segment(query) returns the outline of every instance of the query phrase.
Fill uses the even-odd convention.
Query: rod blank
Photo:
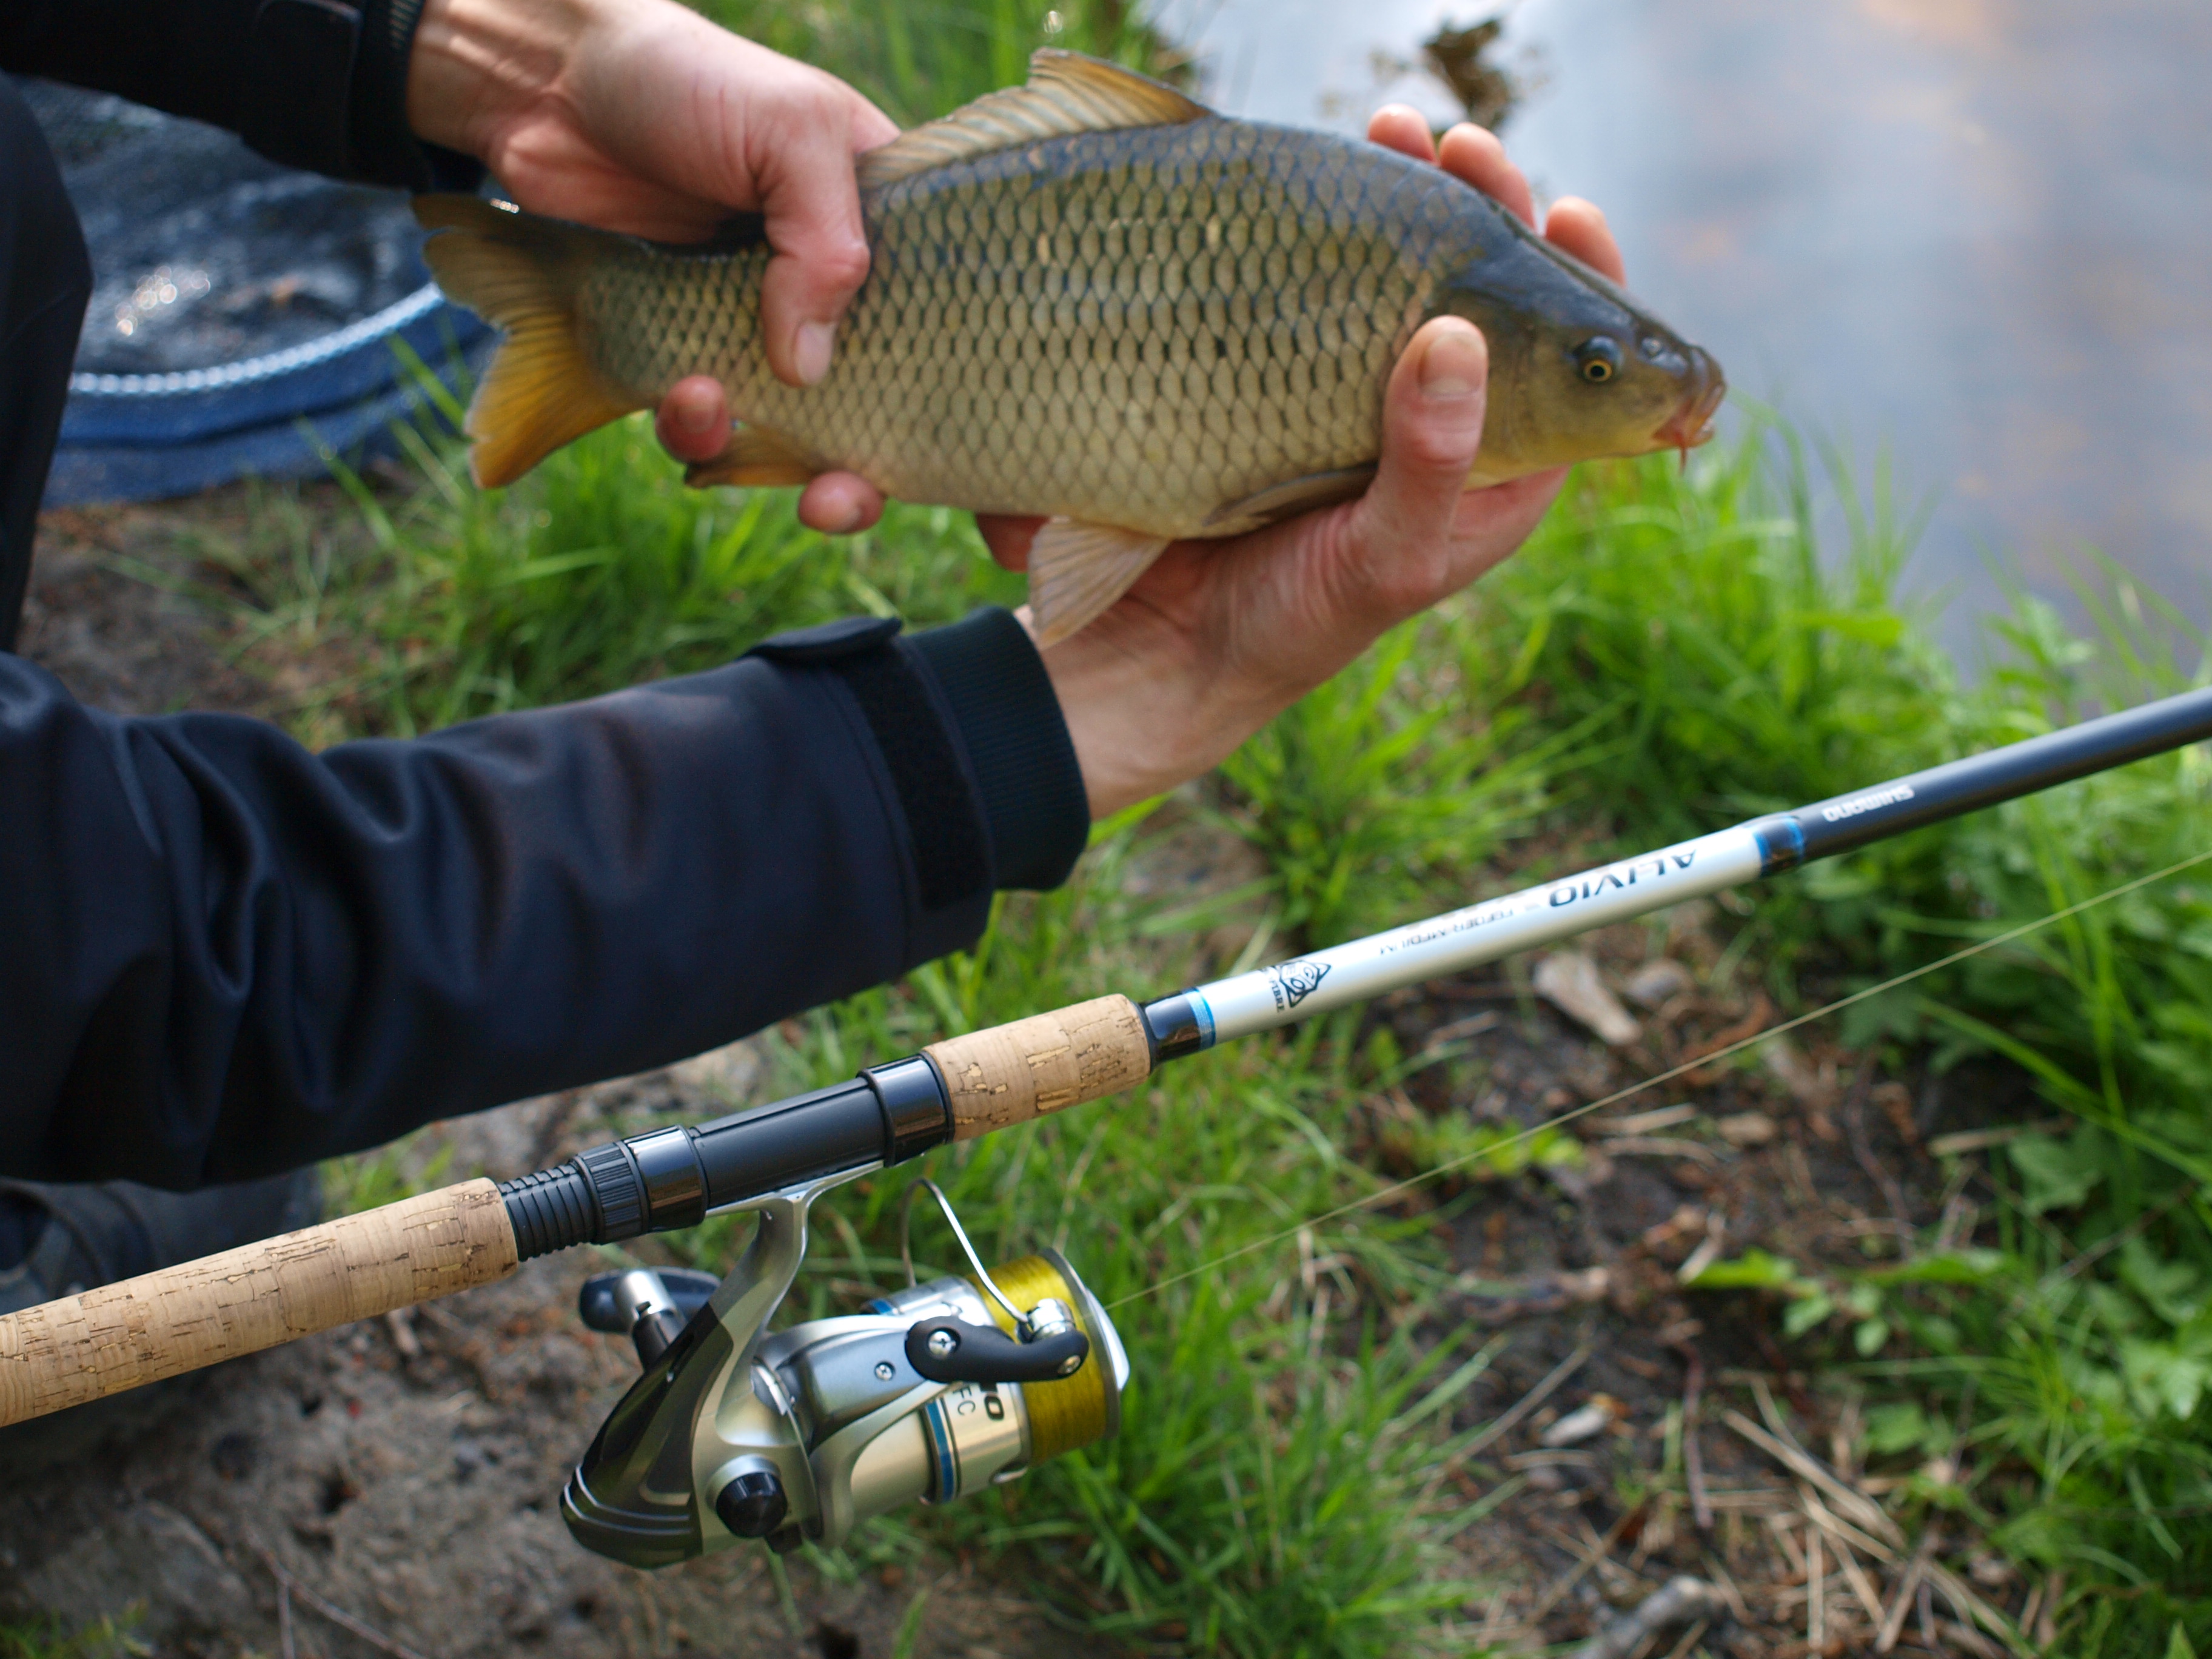
[[[1763,817],[1717,832],[1178,994],[1191,1007],[1201,1037],[1190,1051],[1344,1006],[1700,896],[2212,737],[2212,688],[2172,696],[1789,811]]]

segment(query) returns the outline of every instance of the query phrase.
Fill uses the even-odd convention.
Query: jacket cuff
[[[1054,690],[1031,637],[1008,611],[992,606],[951,625],[909,635],[903,643],[923,662],[942,696],[969,760],[992,841],[994,884],[1000,889],[1047,890],[1064,883],[1088,842],[1088,793]]]
[[[485,171],[473,158],[420,142],[408,127],[405,116],[408,65],[424,0],[366,0],[359,6],[334,0],[258,0],[247,30],[239,128],[248,146],[272,161],[354,181],[414,190],[475,191]]]
[[[348,103],[347,175],[359,181],[417,191],[446,191],[474,193],[485,177],[485,169],[471,157],[419,140],[408,125],[406,117],[408,76],[412,45],[425,0],[362,0],[360,39]]]
[[[750,653],[790,666],[829,670],[851,691],[878,749],[906,824],[921,908],[926,914],[956,908],[963,898],[999,888],[1048,889],[1063,883],[1088,842],[1088,797],[1053,687],[1026,629],[1006,610],[988,607],[957,623],[901,638],[896,618],[853,618],[774,636]]]

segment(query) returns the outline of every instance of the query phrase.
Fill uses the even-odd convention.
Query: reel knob
[[[720,1489],[713,1504],[718,1518],[733,1535],[749,1539],[768,1538],[781,1528],[788,1510],[787,1498],[781,1479],[772,1468],[757,1467],[741,1471]]]

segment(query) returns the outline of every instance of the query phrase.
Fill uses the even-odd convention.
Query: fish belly
[[[981,511],[1064,516],[1175,537],[1244,528],[1223,510],[1290,481],[1371,463],[1379,448],[1382,396],[1391,367],[1453,263],[1493,229],[1487,204],[1439,173],[1376,148],[1310,132],[1214,118],[1176,126],[1065,137],[944,167],[872,192],[865,203],[872,264],[822,383],[796,391],[770,376],[757,343],[758,283],[765,253],[685,257],[641,249],[591,283],[584,319],[601,372],[649,402],[685,373],[716,374],[742,419],[782,432],[823,465],[855,471],[895,497]]]

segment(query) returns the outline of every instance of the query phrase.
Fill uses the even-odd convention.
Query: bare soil
[[[1473,1502],[1518,1479],[1490,1521],[1462,1534],[1468,1567],[1497,1586],[1475,1625],[1481,1639],[1513,1648],[1591,1639],[1680,1574],[1695,1575],[1714,1593],[1708,1612],[1635,1650],[1773,1659],[1879,1651],[1998,1653],[1949,1590],[2017,1618],[2035,1592],[1956,1521],[1947,1534],[1907,1535],[1880,1511],[1880,1499],[1913,1471],[1865,1469],[1858,1391],[1780,1346],[1775,1297],[1689,1290],[1683,1272],[1757,1248],[1814,1273],[1897,1262],[1930,1224],[1947,1246],[1972,1243],[1978,1212],[1974,1158],[1959,1159],[1950,1182],[1929,1142],[2041,1115],[2016,1077],[1995,1068],[1933,1077],[1884,1078],[1868,1056],[1841,1051],[1817,1024],[1575,1121],[1582,1162],[1453,1190],[1449,1182],[1410,1195],[1407,1212],[1433,1209],[1459,1266],[1463,1320],[1506,1338],[1503,1352],[1461,1410],[1461,1427],[1517,1419],[1451,1477]],[[1642,924],[1606,930],[1580,943],[1616,990],[1653,971],[1680,988],[1640,1016],[1638,1040],[1612,1048],[1520,986],[1496,980],[1450,981],[1391,998],[1374,1012],[1412,1054],[1445,1037],[1465,1047],[1464,1060],[1417,1073],[1409,1090],[1370,1103],[1370,1161],[1403,1174],[1407,1130],[1420,1115],[1456,1112],[1531,1126],[1780,1023],[1765,994],[1717,975],[1717,912],[1702,902],[1672,913],[1663,935]],[[1688,1443],[1671,1480],[1661,1478],[1670,1428]],[[1679,1468],[1692,1457],[1705,1504],[1698,1515]],[[1571,1416],[1589,1407],[1585,1431],[1560,1442]],[[1917,1473],[1940,1485],[1959,1473],[1932,1463]]]

